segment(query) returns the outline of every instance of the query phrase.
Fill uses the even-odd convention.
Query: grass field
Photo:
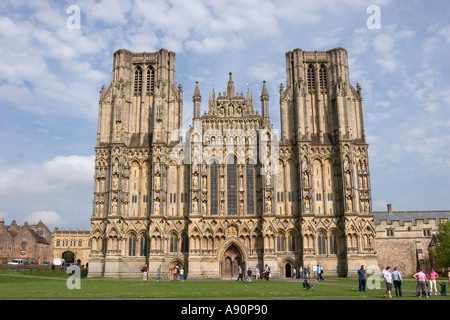
[[[65,272],[50,270],[42,271],[0,271],[0,299],[79,299],[83,300],[98,299],[121,299],[125,300],[142,299],[181,299],[186,300],[200,299],[251,300],[255,299],[286,300],[381,300],[384,293],[384,282],[380,283],[381,289],[367,289],[365,293],[359,293],[357,279],[345,278],[332,278],[318,283],[314,280],[310,280],[315,290],[304,290],[301,280],[265,281],[253,281],[253,283],[231,281],[165,281],[119,280],[82,278],[79,283],[80,288],[68,289],[68,276]],[[404,281],[402,299],[409,299],[420,300],[415,295],[416,281],[412,278]],[[450,296],[439,296],[431,296],[431,300],[450,300]],[[75,282],[69,279],[69,283],[73,286]]]

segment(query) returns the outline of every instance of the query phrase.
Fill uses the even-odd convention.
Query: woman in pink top
[[[433,286],[434,286],[435,294],[436,296],[437,294],[436,277],[437,279],[439,277],[438,272],[437,274],[433,268],[430,272],[425,275],[428,276],[430,278],[429,283],[429,292],[431,296],[433,290]]]

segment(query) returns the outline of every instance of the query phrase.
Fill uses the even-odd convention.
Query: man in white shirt
[[[386,291],[383,297],[385,298],[387,294],[389,294],[389,298],[393,299],[392,298],[391,292],[392,288],[392,275],[390,271],[389,272],[390,268],[391,267],[387,266],[385,272],[384,270],[383,276],[385,280],[386,284]]]

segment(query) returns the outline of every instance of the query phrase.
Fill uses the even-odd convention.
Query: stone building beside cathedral
[[[181,85],[175,85],[175,54],[164,49],[151,53],[135,53],[122,49],[114,53],[112,83],[100,92],[95,169],[95,186],[90,235],[91,248],[89,266],[89,277],[140,277],[143,264],[149,264],[150,274],[155,274],[159,264],[167,277],[175,265],[184,266],[186,278],[225,279],[235,277],[239,264],[243,268],[269,265],[274,277],[285,277],[301,265],[322,265],[329,275],[345,276],[356,271],[362,265],[378,265],[374,246],[375,228],[372,210],[368,150],[365,132],[361,88],[350,84],[347,53],[342,47],[326,51],[309,52],[298,49],[285,53],[287,86],[280,85],[280,130],[274,129],[270,121],[268,91],[263,81],[259,101],[254,101],[252,92],[236,93],[231,72],[225,91],[217,93],[212,88],[205,113],[200,115],[202,99],[198,82],[193,93],[193,120],[186,137],[182,136],[183,93]]]

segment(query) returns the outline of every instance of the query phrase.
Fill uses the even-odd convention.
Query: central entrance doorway
[[[239,265],[244,273],[245,267],[241,251],[239,249],[235,244],[231,244],[225,251],[223,256],[222,267],[223,265],[222,272],[222,278],[229,279],[238,278],[238,271]]]

